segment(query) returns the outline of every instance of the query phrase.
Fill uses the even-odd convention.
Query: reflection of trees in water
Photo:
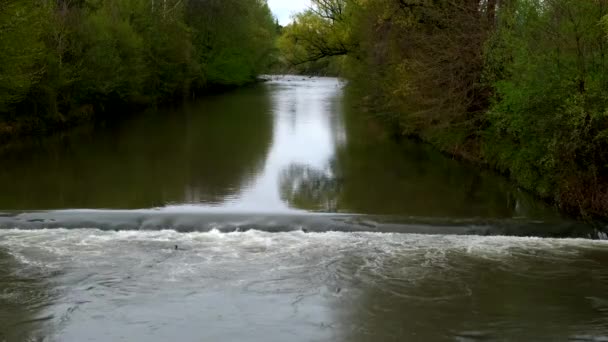
[[[43,284],[37,279],[21,275],[19,270],[22,266],[18,265],[12,257],[0,250],[0,341],[43,341],[42,337],[38,336],[43,325],[43,321],[39,317],[41,309],[45,307],[45,303],[48,299],[48,291]]]
[[[335,119],[336,135],[344,131],[347,138],[339,137],[335,155],[326,169],[315,169],[305,165],[292,165],[283,171],[280,179],[281,197],[292,207],[299,209],[330,212],[346,212],[376,214],[390,214],[432,217],[509,217],[535,213],[530,210],[539,202],[525,201],[526,195],[514,189],[508,181],[498,176],[448,158],[420,143],[406,141],[399,143],[391,142],[382,126],[359,113],[345,113],[342,121]]]
[[[336,168],[344,179],[340,200],[341,209],[350,212],[378,214],[395,214],[432,217],[509,217],[524,215],[555,215],[538,201],[529,200],[529,196],[519,191],[505,178],[470,165],[448,158],[425,144],[410,141],[394,142],[380,120],[368,117],[354,106],[348,104],[350,94],[347,93],[343,116],[343,126],[347,137],[344,144],[338,145],[336,153]]]
[[[552,214],[541,204],[515,188],[503,177],[448,158],[424,144],[408,141],[394,142],[383,124],[354,109],[341,99],[337,99],[331,104],[333,113],[341,113],[330,117],[337,151],[326,169],[314,169],[305,165],[292,165],[282,172],[280,182],[282,199],[292,207],[299,209],[332,212],[343,212],[452,218],[535,216],[545,217]]]
[[[215,203],[222,202],[226,197],[235,195],[254,178],[263,166],[272,140],[273,124],[270,97],[264,86],[241,89],[224,95],[208,97],[200,101],[183,105],[174,109],[166,109],[134,116],[109,127],[77,131],[63,137],[44,139],[37,145],[32,145],[4,152],[0,172],[0,209],[46,209],[71,207],[106,208],[146,208],[172,203],[194,202]]]
[[[299,209],[328,212],[335,212],[339,210],[338,203],[338,197],[340,190],[340,182],[330,167],[324,170],[311,168],[305,165],[293,164],[281,172],[280,179],[280,184],[281,198],[291,206]]]

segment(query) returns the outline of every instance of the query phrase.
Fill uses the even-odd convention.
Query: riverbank
[[[0,6],[0,115],[0,140],[14,139],[27,134],[45,134],[75,126],[85,122],[111,117],[186,98],[192,98],[193,94],[206,93],[212,88],[240,86],[251,82],[272,63],[277,25],[266,2],[252,1],[243,4],[228,0],[220,2],[185,2],[177,0],[166,0],[161,7],[150,1],[135,0],[130,2],[113,1],[95,2],[51,1],[40,5],[26,2],[12,1]]]
[[[69,110],[68,114],[44,115],[31,114],[26,108],[19,109],[7,119],[0,116],[0,147],[9,145],[23,138],[38,137],[40,138],[69,131],[90,124],[107,121],[122,120],[135,114],[158,108],[174,106],[200,98],[219,94],[250,86],[268,81],[262,77],[256,77],[240,84],[212,84],[196,90],[192,89],[185,93],[173,97],[153,100],[141,98],[129,102],[107,103],[101,102],[82,105],[77,108]],[[26,114],[17,114],[23,112]]]

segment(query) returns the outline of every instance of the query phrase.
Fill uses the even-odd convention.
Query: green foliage
[[[602,26],[608,6],[602,2],[561,0],[544,4],[537,0],[521,0],[500,12],[502,20],[492,42],[502,48],[488,50],[488,73],[495,89],[494,104],[488,114],[490,126],[486,133],[484,152],[487,159],[499,168],[510,173],[523,186],[546,197],[554,199],[565,208],[595,215],[604,215],[608,209],[603,192],[608,181],[608,159],[606,135],[608,131],[608,90],[606,62],[606,32]]]
[[[194,31],[194,41],[197,48],[197,59],[203,70],[204,79],[199,79],[200,84],[238,85],[252,81],[258,72],[266,67],[268,63],[267,58],[274,48],[274,38],[276,31],[275,21],[265,1],[255,0],[190,0],[188,7],[187,21]]]
[[[345,0],[314,0],[311,9],[295,15],[291,24],[284,28],[278,40],[277,45],[282,54],[279,69],[302,74],[333,75],[341,74],[345,64],[344,56],[355,51],[357,44],[352,34],[353,18],[355,5]]]
[[[127,100],[140,90],[143,79],[143,39],[135,30],[129,18],[132,12],[123,1],[107,1],[95,12],[85,17],[77,34],[76,38],[83,47],[78,80],[74,83],[79,94],[78,98],[86,102],[91,102],[97,99],[108,99]]]
[[[23,99],[29,91],[32,85],[36,83],[44,72],[44,68],[39,63],[44,57],[44,46],[42,38],[48,19],[48,8],[36,5],[33,1],[4,0],[0,5],[0,63],[0,113],[7,111],[10,105]]]
[[[88,117],[93,114],[101,115],[126,104],[145,105],[192,96],[193,91],[201,91],[217,85],[240,85],[251,81],[267,67],[269,58],[274,49],[277,24],[264,0],[68,0],[48,1],[26,0],[5,0],[0,3],[0,82],[0,132],[44,130]]]

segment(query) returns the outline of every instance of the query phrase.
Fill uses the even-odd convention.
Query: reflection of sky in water
[[[344,140],[343,126],[340,122],[340,117],[333,111],[336,97],[342,89],[340,80],[329,78],[318,78],[313,81],[307,79],[303,80],[299,77],[284,77],[279,80],[268,82],[267,86],[273,88],[273,105],[274,127],[272,146],[263,169],[249,187],[243,189],[241,193],[229,199],[219,207],[212,208],[216,211],[263,212],[283,212],[294,211],[280,197],[280,173],[293,164],[304,165],[316,169],[324,169],[335,152],[336,143]]]

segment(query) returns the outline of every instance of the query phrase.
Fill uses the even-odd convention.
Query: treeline
[[[264,0],[1,0],[0,5],[0,137],[19,133],[50,129],[97,115],[110,115],[115,109],[130,106],[143,106],[187,97],[210,88],[241,85],[254,80],[257,74],[268,66],[270,56],[274,51],[278,25]]]
[[[418,137],[455,156],[487,165],[508,174],[523,187],[558,204],[564,210],[587,217],[608,215],[608,0],[314,0],[311,9],[297,15],[293,24],[285,28],[280,42],[285,59],[297,66],[340,55],[345,74],[354,86],[364,90],[363,103],[395,124],[401,135]]]

